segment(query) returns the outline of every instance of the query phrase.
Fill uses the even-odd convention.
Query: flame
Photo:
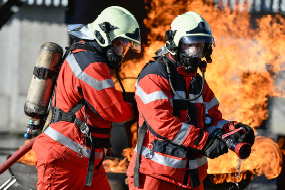
[[[232,182],[233,183],[238,183],[242,181],[252,177],[252,175],[248,172],[241,172],[240,174],[236,173],[220,174],[210,175],[210,179],[212,183],[217,184],[221,184],[226,182],[228,183]]]
[[[148,13],[147,17],[144,21],[145,26],[148,30],[148,36],[147,43],[144,47],[144,54],[140,58],[129,60],[123,63],[120,75],[126,91],[134,91],[135,79],[146,63],[151,60],[154,55],[155,51],[164,45],[164,32],[169,29],[170,22],[179,14],[182,14],[187,11],[195,11],[202,15],[208,22],[211,26],[213,34],[215,38],[215,45],[212,57],[214,62],[208,65],[206,75],[207,82],[215,93],[220,102],[220,107],[225,119],[240,121],[257,128],[268,117],[267,102],[267,97],[273,95],[281,97],[284,93],[274,85],[274,77],[276,73],[283,69],[282,64],[285,60],[285,56],[283,52],[285,45],[285,41],[280,39],[285,39],[285,20],[279,15],[274,16],[270,15],[264,16],[256,20],[255,26],[250,23],[251,17],[247,11],[249,9],[247,3],[243,4],[239,6],[235,5],[236,10],[229,9],[228,7],[217,6],[212,3],[214,1],[197,0],[193,1],[185,0],[145,0],[147,6]],[[209,166],[208,173],[216,175],[217,181],[221,181],[240,180],[246,176],[245,171],[250,171],[257,175],[263,174],[270,179],[278,176],[280,172],[282,160],[280,151],[276,145],[271,139],[264,137],[257,137],[250,157],[242,162],[241,167],[242,172],[239,179],[233,178],[233,173],[236,173],[237,159],[234,153],[230,151],[229,153],[213,160],[209,160]],[[103,161],[106,171],[117,172],[125,172],[132,152],[129,148],[123,160],[115,159]],[[137,135],[135,124],[131,127],[132,135],[132,145],[135,145]]]
[[[130,134],[131,142],[131,146],[134,148],[136,146],[137,138],[137,134],[138,136],[137,131],[138,133],[137,128],[137,122],[136,122],[132,124],[130,128],[130,130],[131,136]]]
[[[246,171],[250,171],[253,175],[264,175],[266,178],[271,179],[278,177],[281,171],[282,167],[282,153],[279,148],[278,144],[268,137],[259,136],[256,137],[254,145],[252,147],[252,151],[250,156],[246,159],[241,161],[240,166],[240,170],[238,170],[239,166],[239,159],[234,152],[230,151],[226,154],[222,155],[215,159],[208,159],[208,174],[213,174],[217,175],[216,183],[220,183],[225,181],[230,182],[238,182],[242,179],[237,179],[236,173],[241,172],[242,174],[239,178],[245,177]]]
[[[103,161],[103,165],[105,169],[106,172],[121,173],[125,173],[127,169],[128,165],[133,153],[133,149],[131,148],[128,148],[124,149],[122,154],[125,158],[124,159],[114,158],[107,159]]]
[[[167,0],[169,1],[155,0],[151,1],[145,0],[145,2],[149,4],[147,17],[144,21],[145,26],[148,30],[148,42],[144,48],[144,56],[140,58],[127,61],[123,65],[121,74],[121,78],[136,77],[143,67],[154,55],[155,51],[164,45],[164,33],[168,29],[171,22],[178,14],[182,14],[187,11],[195,11],[202,15],[210,24],[215,40],[215,45],[212,57],[214,62],[208,65],[206,75],[207,81],[220,101],[220,108],[223,113],[224,117],[230,120],[237,120],[247,124],[253,127],[258,127],[268,117],[267,104],[267,97],[271,95],[283,95],[277,91],[272,77],[272,73],[276,73],[282,69],[281,63],[285,62],[285,56],[283,52],[283,47],[285,47],[285,41],[280,39],[285,39],[285,20],[280,15],[274,16],[268,15],[256,20],[256,24],[255,29],[250,22],[251,17],[247,10],[249,9],[247,1],[243,4],[235,5],[240,11],[230,9],[226,7],[220,8],[210,1],[194,0],[196,1],[180,0]],[[122,81],[128,91],[134,91],[135,79],[127,80]]]
[[[285,19],[279,15],[267,15],[255,20],[255,24],[251,23],[251,15],[248,13],[249,5],[248,1],[234,5],[235,10],[223,5],[220,0],[218,6],[210,0],[206,1],[198,0],[193,1],[185,0],[170,0],[166,1],[160,0],[145,0],[147,7],[148,13],[147,17],[144,21],[145,26],[148,30],[148,41],[144,48],[144,53],[142,57],[130,60],[124,63],[120,74],[122,78],[127,78],[122,82],[128,91],[134,91],[135,79],[145,64],[152,59],[156,50],[164,45],[164,32],[169,29],[170,22],[179,14],[182,14],[187,11],[195,11],[202,15],[210,24],[215,40],[215,45],[212,57],[214,63],[208,64],[206,75],[207,82],[214,92],[220,102],[220,109],[226,119],[239,121],[256,128],[268,117],[267,102],[267,96],[284,96],[285,92],[274,84],[274,78],[278,72],[285,69],[281,66],[285,61],[285,56],[283,52],[285,45],[285,41],[280,39],[285,39]],[[241,171],[240,180],[246,175],[244,171],[249,170],[258,175],[264,174],[267,178],[271,179],[279,175],[281,169],[280,165],[281,161],[280,152],[275,143],[271,140],[265,137],[258,137],[254,145],[251,156],[247,160],[243,161]],[[237,158],[234,153],[230,151],[229,153],[216,159],[209,161],[209,173],[215,173],[217,179],[224,179],[220,181],[239,181],[231,176],[236,172]],[[227,163],[230,165],[224,168],[218,163]],[[223,173],[223,175],[216,175],[219,173]]]
[[[32,150],[29,151],[23,156],[18,160],[18,162],[29,165],[36,165],[36,161],[37,161],[35,152]],[[26,144],[30,141],[28,140],[23,143]]]

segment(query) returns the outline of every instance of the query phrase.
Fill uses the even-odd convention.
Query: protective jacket
[[[108,147],[111,124],[113,122],[123,122],[131,119],[132,115],[131,105],[124,100],[121,92],[115,89],[112,77],[112,72],[104,56],[102,56],[94,47],[94,50],[78,49],[74,49],[67,57],[59,74],[53,103],[53,120],[55,123],[51,125],[52,128],[67,136],[72,135],[67,132],[68,130],[63,129],[66,124],[73,124],[71,128],[78,129],[79,125],[83,126],[87,125],[88,126],[94,141],[95,146],[99,148]],[[71,113],[71,115],[63,115],[59,112]],[[66,120],[74,120],[73,123],[69,122],[63,122]],[[60,119],[57,119],[59,114]],[[72,116],[74,112],[75,117]],[[73,140],[74,137],[70,136]]]
[[[178,67],[175,62],[172,61],[165,56],[160,56],[154,61],[147,64],[140,74],[136,86],[136,91],[135,96],[139,112],[139,123],[138,142],[128,170],[128,176],[136,180],[137,172],[172,183],[184,188],[193,189],[202,183],[207,174],[207,159],[202,155],[200,150],[204,147],[209,134],[213,129],[222,128],[227,121],[223,120],[221,113],[218,109],[219,104],[212,91],[205,81],[204,83],[202,93],[200,97],[190,102],[182,100],[184,98],[192,98],[197,96],[201,90],[202,84],[202,77],[198,74],[191,74],[184,71],[182,67]],[[176,95],[172,92],[169,81],[169,76],[173,85]],[[171,75],[167,72],[166,62],[168,63]],[[205,124],[205,118],[211,121]]]
[[[87,46],[90,48],[74,48],[66,58],[63,64],[59,74],[52,104],[52,122],[41,136],[43,136],[61,147],[63,147],[73,154],[77,154],[79,158],[82,158],[82,167],[89,161],[89,165],[88,172],[86,167],[86,175],[94,172],[94,167],[99,166],[103,159],[104,149],[110,146],[109,142],[111,126],[111,122],[123,122],[132,119],[132,112],[130,104],[124,101],[123,97],[121,92],[116,90],[113,83],[111,70],[108,65],[106,60],[93,46]],[[43,154],[48,154],[36,150],[37,157],[49,160],[53,160],[52,155],[49,155],[44,158]],[[90,184],[92,180],[92,174],[90,174],[91,179],[87,180]],[[69,167],[81,167],[78,165]],[[69,170],[73,168],[63,168]],[[37,143],[45,142],[42,140]],[[35,146],[40,148],[40,145]],[[84,182],[81,184],[84,186]]]

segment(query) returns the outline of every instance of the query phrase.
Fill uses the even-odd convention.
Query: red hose
[[[31,139],[27,144],[26,144],[21,147],[15,152],[5,161],[0,166],[0,174],[2,174],[4,172],[12,165],[16,162],[30,150],[31,150],[34,142],[36,138]]]

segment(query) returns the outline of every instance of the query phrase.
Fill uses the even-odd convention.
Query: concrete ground
[[[17,148],[18,147],[24,143],[24,139],[22,137],[18,135],[0,134],[0,163],[2,163],[6,159],[8,155],[14,152]],[[263,177],[255,177],[247,187],[245,190],[281,190],[281,189],[277,187],[277,180],[268,180]],[[11,173],[8,172],[10,171],[7,171],[0,175],[0,190],[31,190],[33,189],[22,188],[19,184],[15,183],[10,187],[5,189],[3,186],[1,189],[1,185],[12,177]],[[110,182],[111,185],[113,190],[125,190],[126,188],[122,186],[118,182],[113,179],[118,178],[117,174],[108,174]],[[209,189],[209,188],[205,190],[219,190],[221,189],[213,188]],[[125,177],[121,175],[119,177],[120,178]],[[232,187],[231,187],[230,189],[236,189]]]

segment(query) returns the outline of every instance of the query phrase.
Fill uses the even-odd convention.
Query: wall
[[[64,22],[64,13],[65,9],[62,7],[26,6],[21,7],[19,12],[15,14],[13,18],[0,31],[0,80],[0,132],[22,132],[25,128],[25,124],[26,120],[23,109],[28,88],[32,75],[33,67],[39,51],[41,44],[48,41],[55,42],[64,47],[68,44],[68,39]]]

